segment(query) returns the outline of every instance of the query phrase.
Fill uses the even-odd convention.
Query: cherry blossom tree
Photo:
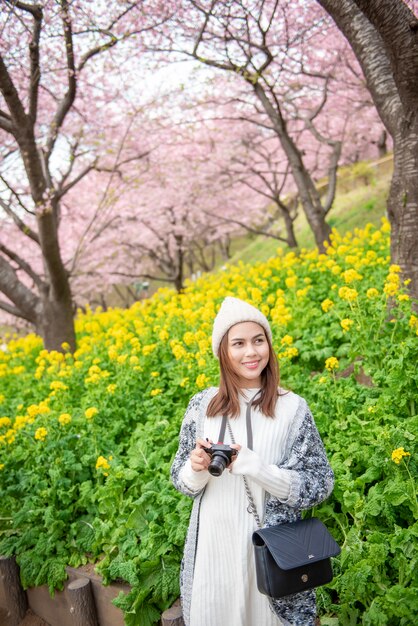
[[[226,224],[234,224],[249,233],[275,239],[284,243],[290,247],[298,247],[293,225],[298,213],[298,198],[289,182],[289,165],[275,135],[262,133],[247,123],[240,123],[236,121],[233,125],[229,124],[222,136],[222,141],[230,141],[229,158],[218,163],[213,179],[215,184],[223,190],[229,202],[229,210],[223,210],[222,214],[206,213],[210,218],[216,218]],[[236,203],[234,211],[232,206],[234,191],[239,194],[240,190],[248,192],[246,201],[240,200],[240,206]]]
[[[3,212],[3,223],[13,225],[35,253],[35,266],[25,259],[24,247],[17,251],[11,238],[5,240],[2,234],[0,246],[0,290],[5,296],[0,302],[0,309],[31,322],[41,335],[47,348],[60,349],[64,342],[75,348],[75,338],[73,321],[74,305],[70,285],[68,269],[63,260],[60,243],[65,234],[60,232],[63,198],[95,169],[101,169],[100,156],[105,147],[100,140],[97,123],[118,114],[115,102],[123,89],[123,72],[119,70],[122,60],[129,57],[149,31],[162,24],[171,11],[170,3],[118,2],[104,4],[47,0],[38,3],[5,0],[1,14],[2,49],[0,56],[0,126],[3,162],[1,171],[0,208]]]
[[[127,168],[117,191],[111,213],[115,219],[106,237],[100,239],[101,252],[100,261],[94,269],[92,262],[84,256],[81,280],[94,276],[96,284],[109,285],[128,284],[144,279],[171,284],[179,291],[183,290],[185,278],[198,271],[210,271],[219,257],[227,258],[230,238],[238,227],[231,222],[226,223],[215,215],[209,216],[211,211],[231,215],[239,203],[237,190],[229,191],[216,183],[215,173],[220,161],[216,152],[220,150],[220,143],[213,140],[213,132],[203,125],[197,129],[194,124],[182,124],[166,118],[165,124],[153,137],[153,146],[147,158],[147,168],[139,178],[135,167]],[[230,157],[224,153],[224,161]],[[86,273],[86,265],[92,269]]]
[[[394,168],[387,209],[391,227],[391,253],[393,262],[399,264],[408,278],[412,281],[411,288],[413,295],[418,298],[418,83],[418,3],[399,0],[316,0],[330,15],[348,40],[363,70],[367,85],[381,119],[393,140]]]
[[[335,192],[336,174],[341,152],[341,142],[344,129],[339,133],[324,122],[335,78],[341,66],[340,61],[345,45],[341,39],[335,48],[335,37],[330,44],[326,34],[332,26],[313,3],[307,7],[305,2],[258,2],[250,4],[239,0],[227,3],[213,0],[202,1],[186,0],[186,4],[190,9],[180,46],[175,38],[171,49],[189,55],[209,67],[228,73],[246,86],[240,100],[253,108],[250,117],[275,133],[286,156],[301,203],[318,245],[322,247],[330,232],[325,218],[332,205]],[[308,134],[321,146],[319,152],[329,178],[329,193],[323,204],[316,187],[303,146]]]

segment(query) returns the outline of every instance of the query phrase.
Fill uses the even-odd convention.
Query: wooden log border
[[[78,578],[68,584],[67,589],[71,604],[69,609],[73,619],[74,626],[99,626],[97,616],[96,608],[92,590],[91,581],[87,578]]]
[[[20,581],[20,571],[15,559],[11,557],[0,556],[0,576],[2,581],[5,597],[7,616],[7,626],[17,626],[21,622],[25,615],[28,607],[27,598]]]
[[[181,608],[179,600],[178,600],[173,604],[174,605],[165,611],[164,611],[161,617],[161,626],[184,626],[184,622]]]
[[[92,581],[84,572],[68,568],[71,572],[72,580],[66,584],[66,592],[69,603],[69,614],[68,618],[74,626],[101,626],[93,593]],[[0,577],[3,589],[2,607],[7,613],[5,626],[18,626],[25,616],[29,607],[27,594],[21,585],[19,568],[14,557],[0,556]],[[184,626],[180,602],[178,599],[171,607],[164,611],[161,617],[161,626]],[[58,616],[58,621],[52,626],[58,626],[60,621]],[[97,597],[97,580],[95,593]],[[55,601],[51,597],[51,602]]]

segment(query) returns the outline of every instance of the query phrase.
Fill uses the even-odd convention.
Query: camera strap
[[[251,412],[252,404],[256,397],[261,393],[259,389],[252,399],[247,403],[246,416],[247,443],[247,447],[252,450],[253,446],[253,436],[251,418]],[[226,429],[228,423],[228,429],[233,443],[237,443],[234,440],[228,417],[224,414],[222,421],[220,430],[218,438],[218,442],[223,443],[225,435]]]
[[[249,504],[248,503],[247,511],[253,515],[259,528],[263,526],[262,525],[248,482],[247,477],[243,474],[243,479],[246,493]],[[247,441],[247,447],[252,450],[253,444],[253,436],[251,418],[251,410],[253,402],[260,392],[260,389],[247,404],[246,415]],[[223,415],[218,441],[222,443],[224,442],[224,438],[227,425],[231,440],[234,445],[236,443],[228,417]]]

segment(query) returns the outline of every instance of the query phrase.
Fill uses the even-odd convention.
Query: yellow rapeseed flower
[[[332,371],[338,368],[339,366],[339,362],[337,358],[335,357],[328,357],[325,362],[325,366],[327,370]]]
[[[147,356],[151,354],[156,349],[157,345],[158,344],[148,344],[150,345],[146,345],[142,348],[142,352],[144,356]]]
[[[288,348],[282,352],[278,353],[278,358],[281,359],[286,358],[290,359],[294,357],[298,356],[299,353],[297,348],[295,347],[290,347]]]
[[[282,345],[286,345],[290,346],[293,342],[293,338],[290,335],[286,334],[286,335],[282,337],[281,342]]]
[[[98,413],[98,409],[95,407],[90,407],[85,410],[85,415],[86,419],[90,420],[91,419]]]
[[[106,387],[106,391],[111,394],[113,394],[115,391],[117,387],[117,385],[115,384],[110,384]]]
[[[362,280],[363,276],[358,273],[355,269],[351,268],[345,271],[344,271],[342,275],[344,280],[346,284],[349,284],[355,281],[357,281]]]
[[[9,417],[5,416],[4,417],[0,417],[0,428],[3,427],[9,427],[11,424],[11,420]]]
[[[252,288],[251,291],[251,299],[254,305],[257,306],[260,304],[263,298],[263,295],[260,289],[256,288]]]
[[[391,455],[392,460],[397,464],[401,464],[400,463],[403,457],[410,456],[410,453],[405,451],[403,447],[401,447],[394,450],[393,451]]]
[[[197,387],[201,389],[205,387],[208,381],[208,378],[205,373],[198,375],[196,379],[196,383]]]
[[[70,423],[72,420],[72,418],[70,414],[66,413],[62,414],[58,417],[58,422],[63,426]]]
[[[27,425],[25,424],[30,424],[34,422],[34,417],[18,415],[15,418],[14,422],[14,426],[15,430],[19,430],[25,427]]]
[[[102,456],[100,456],[97,458],[96,465],[96,469],[101,469],[106,470],[110,468],[110,465],[108,461],[109,460]]]
[[[371,299],[375,298],[379,296],[379,293],[377,289],[375,288],[369,288],[366,293],[367,297],[367,298]]]
[[[394,282],[386,282],[384,286],[384,292],[388,297],[396,295],[397,292],[399,288],[398,284]]]
[[[66,385],[61,381],[55,380],[56,381],[52,381],[50,385],[50,389],[54,391],[62,390],[63,391],[68,389],[68,386]]]
[[[293,276],[289,276],[285,279],[285,283],[288,288],[293,288],[296,286],[297,280],[297,276],[295,275],[291,275]]]
[[[15,430],[11,428],[6,432],[4,436],[5,440],[9,445],[13,443],[15,440],[15,436],[16,432]]]
[[[39,427],[35,432],[35,436],[34,434],[35,439],[40,441],[44,441],[48,433],[47,429],[43,427]]]
[[[345,332],[349,331],[354,322],[350,319],[348,318],[342,319],[340,323],[343,330]]]
[[[391,229],[389,220],[385,217],[384,217],[381,219],[382,225],[380,230],[384,233],[389,233]]]
[[[340,298],[349,302],[352,302],[356,300],[358,296],[358,293],[356,289],[350,288],[346,286],[343,286],[338,290],[338,294]]]
[[[410,317],[409,321],[408,323],[410,328],[417,331],[418,334],[418,317],[413,314]]]
[[[328,312],[334,305],[333,301],[327,298],[321,303],[321,307],[324,312]]]
[[[180,360],[184,358],[187,354],[187,352],[183,346],[179,343],[174,341],[175,342],[171,342],[171,349],[174,356],[176,360]]]
[[[159,336],[158,334],[160,341],[166,342],[169,338],[169,334],[166,329],[163,329],[159,332]]]
[[[150,394],[153,398],[154,397],[164,392],[163,391],[161,388],[156,388],[152,390]]]

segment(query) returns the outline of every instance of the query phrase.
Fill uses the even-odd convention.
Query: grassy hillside
[[[327,218],[328,223],[342,233],[357,227],[362,228],[368,223],[379,225],[381,219],[386,213],[386,203],[392,172],[392,157],[388,156],[381,160],[369,163],[365,162],[341,168],[339,173],[336,197],[332,208]],[[227,262],[232,265],[241,260],[245,262],[253,263],[257,261],[264,261],[275,255],[278,248],[287,249],[284,243],[262,236],[246,236],[235,239],[232,245],[233,257]],[[295,224],[296,237],[300,248],[309,248],[315,245],[314,238],[302,210],[299,208],[299,214]],[[318,188],[325,184],[320,181]]]

